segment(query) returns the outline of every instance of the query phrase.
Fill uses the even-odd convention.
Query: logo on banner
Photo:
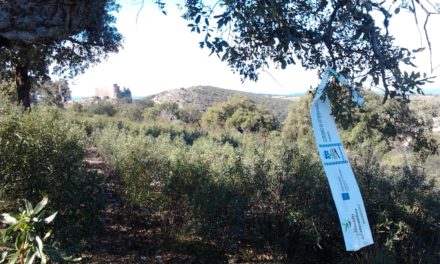
[[[323,159],[324,165],[334,165],[348,163],[344,156],[341,143],[334,143],[332,144],[320,144],[319,147]]]
[[[341,156],[340,156],[335,148],[332,148],[328,150],[324,150],[324,158],[327,160],[332,160],[341,159]]]
[[[350,220],[348,220],[342,223],[343,227],[344,225],[344,230],[347,231],[351,228],[351,224]]]

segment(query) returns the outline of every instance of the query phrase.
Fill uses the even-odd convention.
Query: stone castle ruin
[[[114,83],[112,87],[103,87],[95,88],[95,96],[100,98],[103,99],[122,99],[126,98],[127,99],[132,100],[132,97],[130,89],[125,87],[121,90],[119,85]]]

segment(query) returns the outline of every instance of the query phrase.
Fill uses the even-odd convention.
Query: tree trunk
[[[27,66],[17,66],[16,69],[16,86],[18,98],[19,103],[23,105],[25,109],[29,109],[31,104],[30,95],[31,84],[30,79],[28,75],[28,70]]]
[[[7,39],[1,36],[0,37],[0,48],[4,47],[8,47],[10,45],[10,41]]]

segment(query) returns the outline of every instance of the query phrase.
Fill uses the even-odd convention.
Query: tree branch
[[[420,33],[420,30],[418,26],[419,25],[416,13],[416,7],[414,2],[416,1],[418,6],[425,12],[426,16],[423,27],[425,36],[427,43],[430,55],[430,64],[431,72],[435,71],[434,70],[432,55],[433,51],[432,50],[432,45],[427,28],[428,23],[431,15],[438,15],[440,14],[440,10],[428,0],[427,3],[435,10],[433,11],[429,11],[428,9],[421,1],[417,0],[413,0],[411,1],[413,9],[413,12],[415,16],[415,21],[417,25],[417,27]]]
[[[107,4],[105,0],[88,1],[84,0],[50,0],[46,1],[32,0],[27,1],[6,1],[0,5],[0,36],[9,40],[15,43],[22,43],[26,44],[33,43],[48,43],[62,39],[68,36],[77,34],[95,22],[96,17],[90,16],[90,10],[98,10]]]
[[[425,21],[423,29],[424,28],[425,37],[428,45],[430,59],[430,63],[431,73],[433,72],[433,68],[432,51],[432,45],[430,40],[428,31],[427,30],[427,25],[429,18],[431,14],[432,13],[428,13],[426,18]]]

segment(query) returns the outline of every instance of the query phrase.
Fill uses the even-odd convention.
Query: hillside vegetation
[[[186,102],[173,101],[154,103],[152,98],[129,103],[114,104],[103,100],[96,104],[72,104],[63,109],[47,106],[36,106],[29,113],[3,103],[0,110],[0,182],[0,212],[13,210],[22,197],[36,202],[41,194],[48,194],[52,202],[47,206],[50,212],[58,211],[53,240],[69,251],[83,256],[84,263],[385,263],[438,263],[440,259],[440,196],[438,166],[439,135],[432,132],[432,117],[419,115],[415,109],[426,109],[420,105],[408,106],[391,99],[383,106],[379,96],[365,91],[366,105],[363,110],[353,108],[348,111],[339,104],[350,96],[342,93],[333,103],[338,113],[337,122],[363,196],[375,244],[357,252],[346,252],[328,184],[315,148],[309,119],[310,95],[302,97],[290,107],[284,122],[279,122],[270,110],[248,97],[241,95],[230,96],[225,102],[214,104],[201,113],[198,105]],[[106,168],[98,174],[84,166],[84,157],[89,149],[95,149]],[[122,246],[115,255],[101,245],[111,240]]]
[[[207,110],[207,108],[217,103],[224,102],[230,97],[234,95],[240,95],[245,96],[256,102],[258,104],[271,111],[281,123],[287,115],[289,106],[299,98],[295,96],[279,96],[260,94],[251,93],[234,90],[225,89],[209,86],[195,86],[195,87],[175,89],[176,90],[171,90],[147,97],[156,103],[176,103],[180,105],[189,104],[193,105],[198,110],[203,112]]]

